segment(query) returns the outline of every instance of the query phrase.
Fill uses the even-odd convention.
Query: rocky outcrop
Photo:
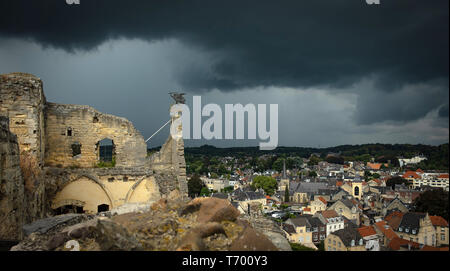
[[[291,251],[291,247],[283,232],[280,228],[274,221],[263,216],[245,216],[241,218],[251,225],[255,229],[261,232],[276,246],[278,250],[287,251]]]
[[[264,234],[239,217],[239,212],[225,200],[214,198],[207,198],[195,199],[189,202],[180,197],[173,196],[169,199],[162,199],[150,206],[148,210],[117,215],[106,216],[95,216],[77,215],[70,218],[60,216],[40,222],[35,222],[34,227],[26,226],[27,229],[35,228],[34,232],[29,234],[22,242],[15,246],[11,250],[72,250],[69,244],[74,243],[78,245],[80,250],[136,250],[159,251],[240,250],[261,251],[278,250],[277,246]]]

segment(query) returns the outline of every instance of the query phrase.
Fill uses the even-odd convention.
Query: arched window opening
[[[98,212],[98,213],[102,212],[109,211],[109,205],[107,204],[102,204],[97,206]]]
[[[354,194],[355,196],[359,196],[359,188],[357,185],[354,190]]]
[[[73,128],[69,127],[67,129],[67,136],[72,136],[72,129]]]
[[[106,138],[97,142],[96,146],[98,161],[98,165],[96,166],[103,167],[114,167],[115,165],[115,148],[114,141],[108,138]]]

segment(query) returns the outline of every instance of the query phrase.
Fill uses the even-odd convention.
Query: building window
[[[77,157],[75,156],[81,155],[81,144],[78,142],[76,142],[71,145],[72,153],[72,157]]]
[[[67,136],[72,136],[72,129],[73,128],[69,127],[67,129]]]
[[[441,241],[445,241],[445,234],[441,234]]]

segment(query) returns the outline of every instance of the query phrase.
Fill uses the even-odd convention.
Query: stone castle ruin
[[[110,210],[128,203],[135,204],[152,202],[172,194],[187,196],[187,188],[183,138],[169,136],[159,152],[147,156],[147,146],[143,137],[130,121],[124,118],[102,113],[89,106],[59,104],[47,102],[44,94],[42,81],[33,75],[18,73],[0,75],[0,239],[18,239],[22,237],[21,226],[36,219],[67,212],[86,213],[94,213]],[[183,127],[173,127],[181,134]],[[181,117],[180,113],[172,118],[172,126],[175,118]]]

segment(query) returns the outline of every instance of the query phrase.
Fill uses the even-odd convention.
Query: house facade
[[[448,223],[445,219],[440,216],[430,216],[431,221],[433,226],[434,226],[436,233],[436,246],[449,246],[449,227]]]
[[[349,227],[350,228],[341,229],[332,233],[326,238],[324,243],[326,251],[366,251],[364,242],[363,238],[356,229]]]
[[[400,223],[397,229],[396,228],[396,233],[400,238],[418,243],[424,245],[432,246],[436,246],[437,241],[436,238],[436,231],[428,214],[422,213],[413,212],[409,212],[404,214]]]
[[[344,219],[333,210],[324,210],[326,211],[317,212],[314,216],[320,219],[322,223],[326,225],[326,236],[327,236],[333,232],[344,228]]]

